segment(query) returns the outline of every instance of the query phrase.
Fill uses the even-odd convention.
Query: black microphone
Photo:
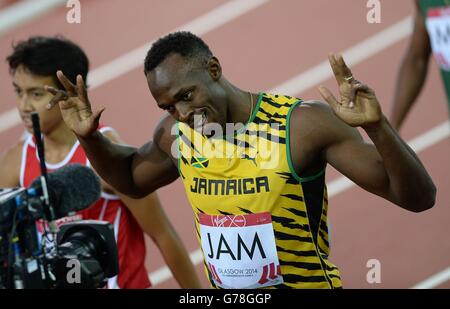
[[[77,164],[70,164],[56,170],[47,175],[47,187],[50,204],[53,206],[56,218],[61,218],[66,216],[70,213],[85,209],[95,202],[100,198],[101,188],[99,177],[88,167]],[[37,177],[29,187],[37,189],[41,189],[41,179]]]
[[[25,220],[30,220],[45,219],[57,229],[55,219],[61,218],[73,213],[87,208],[100,198],[101,189],[99,177],[89,168],[78,164],[67,165],[53,172],[48,174],[48,181],[47,185],[49,202],[53,205],[54,213],[53,219],[49,218],[44,203],[41,176],[37,177],[28,188],[21,188],[9,189],[7,193],[0,196],[0,232],[5,231],[10,229],[14,220],[14,214],[16,214],[17,222]]]

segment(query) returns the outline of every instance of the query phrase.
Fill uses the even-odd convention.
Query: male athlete
[[[140,198],[181,177],[196,220],[197,233],[203,252],[206,269],[212,286],[224,288],[338,288],[342,286],[339,271],[328,259],[329,251],[327,231],[327,197],[324,172],[327,162],[363,188],[409,211],[421,212],[434,206],[436,189],[425,169],[415,154],[391,127],[383,114],[373,90],[356,80],[340,56],[330,55],[329,60],[338,84],[341,97],[339,101],[324,87],[318,88],[328,105],[317,101],[304,102],[296,98],[280,94],[252,93],[240,89],[223,77],[220,62],[200,38],[188,32],[176,32],[161,38],[153,44],[146,57],[144,69],[149,88],[159,107],[167,112],[156,128],[153,140],[138,149],[113,143],[97,130],[100,116],[104,108],[92,111],[83,79],[78,75],[76,84],[70,82],[60,70],[57,75],[64,89],[47,88],[54,96],[48,108],[58,104],[66,124],[76,135],[96,171],[118,191]],[[364,142],[355,127],[364,128],[374,145]],[[225,129],[239,123],[244,124],[230,132]]]
[[[31,112],[39,112],[41,128],[45,145],[46,166],[50,172],[72,162],[90,166],[89,162],[74,133],[63,121],[60,111],[56,109],[49,111],[44,108],[53,96],[43,89],[45,85],[62,87],[55,75],[57,69],[63,68],[69,79],[75,81],[78,73],[85,79],[88,73],[88,58],[80,47],[66,39],[55,37],[32,37],[15,45],[12,54],[7,58],[13,79],[13,85],[18,97],[18,110],[28,132],[32,133]],[[60,223],[83,219],[105,220],[113,224],[117,243],[119,260],[119,272],[117,276],[108,280],[107,288],[148,288],[150,284],[145,266],[146,250],[143,231],[147,233],[155,242],[181,287],[188,288],[197,288],[201,287],[189,257],[178,236],[166,216],[155,193],[139,199],[132,199],[115,191],[105,183],[102,183],[103,189],[100,200],[90,207],[78,213],[74,216],[61,219]],[[30,133],[25,141],[21,141],[8,151],[0,163],[0,187],[29,186],[35,178],[41,175],[34,138]],[[117,134],[111,127],[100,126],[99,131],[115,142],[121,142]],[[43,231],[42,221],[37,230]],[[115,165],[111,164],[108,168],[113,169]]]
[[[391,114],[391,122],[394,128],[399,130],[421,91],[427,76],[430,57],[432,52],[439,67],[447,98],[448,107],[450,113],[450,13],[450,0],[416,0],[416,13],[414,23],[414,29],[409,46],[402,61],[398,74]],[[431,105],[432,101],[427,103]]]

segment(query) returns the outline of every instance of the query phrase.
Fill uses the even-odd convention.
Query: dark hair
[[[146,74],[151,71],[163,61],[164,61],[169,54],[175,53],[194,61],[207,61],[213,55],[206,43],[200,38],[190,32],[181,31],[177,32],[171,33],[157,40],[152,46],[146,55],[144,67],[144,73]]]
[[[22,65],[32,73],[41,76],[52,76],[56,84],[60,87],[62,87],[55,75],[58,70],[62,70],[65,75],[72,83],[76,83],[76,77],[79,73],[85,81],[89,68],[89,61],[83,50],[76,44],[60,36],[52,37],[35,36],[23,41],[19,41],[17,44],[13,44],[13,52],[6,59],[9,64],[10,73],[14,74],[19,65]]]

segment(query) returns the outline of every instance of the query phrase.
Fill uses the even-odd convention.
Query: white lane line
[[[409,146],[417,153],[428,148],[441,141],[448,137],[450,133],[450,126],[449,121],[445,121],[426,132],[420,135],[408,142]],[[332,181],[327,185],[328,193],[330,197],[335,195],[341,192],[346,190],[355,185],[351,180],[344,176],[342,176]]]
[[[192,21],[173,30],[174,31],[186,30],[201,36],[231,21],[268,2],[268,0],[234,0],[228,2],[213,9],[204,15],[197,18]],[[89,74],[89,82],[93,88],[101,85],[133,70],[143,65],[145,56],[153,41],[152,41],[129,52],[106,64],[99,67]]]
[[[412,16],[408,16],[402,20],[364,40],[342,52],[342,54],[348,66],[354,66],[389,47],[409,36],[412,32]],[[274,93],[295,95],[313,87],[327,80],[333,76],[328,60],[326,60],[315,66],[290,79],[278,86],[268,91]]]
[[[21,1],[12,5],[11,5],[0,11],[0,35],[13,28],[23,24],[32,19],[40,16],[44,14],[52,9],[65,3],[68,0],[29,0],[25,1]]]
[[[14,107],[14,109],[9,110],[1,114],[0,115],[0,132],[2,132],[7,130],[17,125],[21,122],[18,111]]]
[[[153,286],[163,283],[168,280],[170,280],[173,276],[168,266],[166,265],[162,267],[153,272],[149,273],[149,278],[152,285]],[[189,254],[191,260],[194,265],[198,265],[202,263],[203,261],[203,257],[202,253],[200,249],[198,249],[192,252]]]
[[[190,22],[175,29],[172,31],[188,30],[200,36],[204,35],[209,32],[231,21],[268,2],[270,0],[233,0],[217,7]],[[151,41],[122,55],[108,63],[100,66],[89,73],[88,77],[88,81],[91,90],[96,88],[133,70],[143,65],[145,56],[153,41]],[[15,109],[12,109],[0,114],[0,133],[20,124],[20,119]]]
[[[417,284],[414,286],[410,288],[412,289],[430,289],[438,286],[450,280],[450,266],[442,271]]]

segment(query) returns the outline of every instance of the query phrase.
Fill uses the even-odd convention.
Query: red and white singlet
[[[145,265],[146,250],[143,232],[133,216],[124,204],[117,196],[103,192],[100,199],[89,207],[79,212],[74,216],[58,219],[57,224],[60,225],[66,222],[90,219],[107,221],[113,225],[118,250],[119,264],[119,274],[108,280],[107,288],[146,288],[150,287],[150,283]],[[20,185],[23,187],[28,187],[36,177],[40,176],[40,169],[36,146],[32,135],[28,135],[24,143],[22,153],[20,177]],[[52,171],[68,164],[78,163],[86,166],[91,166],[84,151],[77,140],[67,155],[60,163],[52,164],[46,163],[48,173]],[[103,133],[114,129],[108,127],[100,126],[99,131]],[[42,232],[42,225],[38,225],[38,232]]]

